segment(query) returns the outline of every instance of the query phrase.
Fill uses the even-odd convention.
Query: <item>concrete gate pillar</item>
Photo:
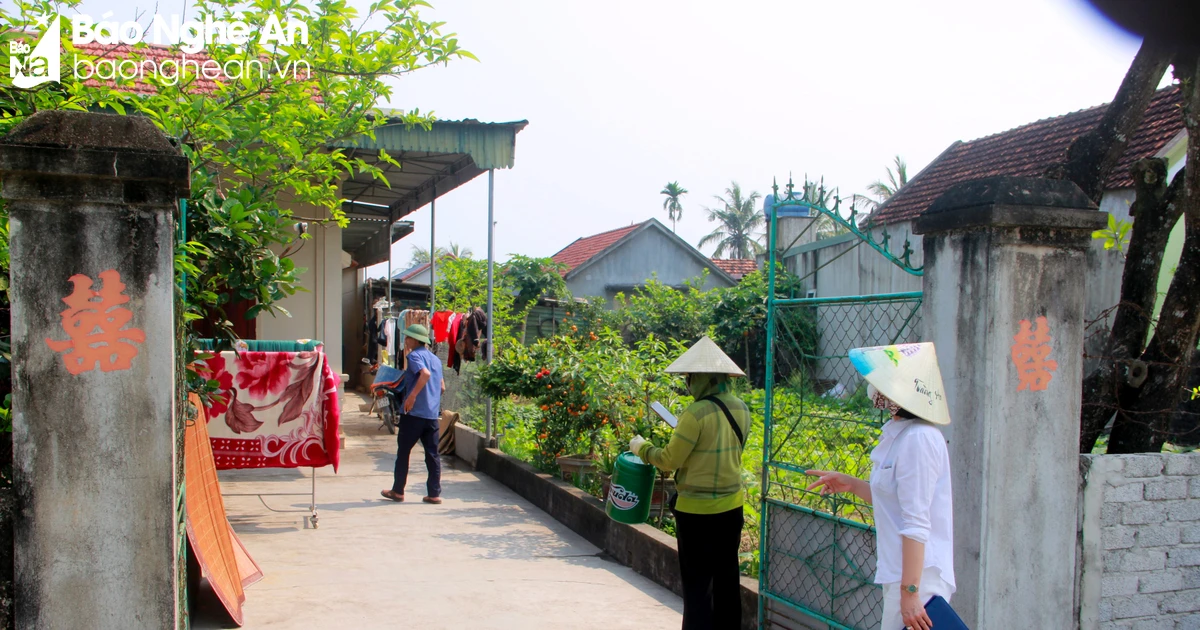
[[[0,141],[0,176],[10,216],[11,286],[13,350],[16,606],[16,628],[172,628],[178,614],[175,495],[175,465],[174,384],[173,210],[188,188],[188,162],[147,119],[77,112],[41,112],[23,122]]]
[[[952,420],[949,432],[954,504],[955,565],[957,590],[952,602],[970,628],[1074,628],[1074,590],[1079,426],[1086,285],[1086,250],[1092,231],[1105,226],[1105,218],[1074,183],[1033,178],[997,177],[957,184],[938,199],[916,223],[915,232],[924,235],[924,324],[928,339],[935,341],[946,385]]]

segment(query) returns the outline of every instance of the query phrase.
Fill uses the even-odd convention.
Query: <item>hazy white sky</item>
[[[693,244],[713,228],[703,209],[735,179],[746,189],[768,192],[773,178],[820,176],[846,194],[865,191],[898,153],[908,160],[911,177],[949,145],[1111,100],[1140,42],[1104,22],[1081,0],[1016,0],[965,3],[960,0],[715,2],[653,0],[638,2],[436,0],[433,15],[459,34],[461,43],[481,59],[417,72],[399,82],[394,105],[434,110],[439,117],[501,121],[528,119],[531,124],[518,136],[515,169],[496,173],[496,253],[549,256],[576,238],[654,217],[669,225],[659,192],[667,181],[677,180],[688,189],[678,233]],[[454,241],[486,254],[486,177],[448,194],[438,206],[438,245]],[[396,266],[407,264],[414,243],[428,247],[428,208],[412,214],[417,232],[394,247]]]
[[[703,209],[735,179],[747,190],[768,192],[773,179],[820,177],[846,195],[865,191],[898,154],[908,159],[911,177],[955,140],[968,140],[1108,101],[1114,94],[1140,42],[1106,23],[1082,0],[910,0],[769,1],[628,0],[432,0],[436,8],[425,14],[443,22],[480,61],[461,61],[411,74],[398,82],[393,107],[430,109],[443,119],[475,118],[486,121],[529,120],[529,126],[517,137],[516,168],[496,173],[496,255],[501,260],[513,253],[547,257],[577,238],[654,217],[669,225],[659,192],[667,181],[677,180],[688,189],[678,233],[693,244],[713,228]],[[487,183],[485,175],[443,197],[438,204],[438,246],[454,241],[485,256]],[[395,267],[406,267],[413,245],[429,246],[429,209],[408,216],[417,231],[394,247]],[[97,15],[110,8],[123,20],[135,9],[128,0],[91,0],[82,9]],[[158,2],[160,13],[174,13],[177,1]]]

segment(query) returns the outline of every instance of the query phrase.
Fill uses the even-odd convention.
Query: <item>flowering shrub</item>
[[[579,453],[595,455],[601,447],[620,449],[636,432],[651,437],[655,424],[647,416],[648,401],[655,400],[671,405],[682,388],[682,379],[663,373],[664,368],[685,349],[677,342],[665,342],[652,335],[629,348],[618,333],[609,328],[582,333],[576,328],[572,334],[540,340],[529,347],[510,342],[495,355],[492,365],[480,368],[478,383],[483,392],[496,398],[517,396],[532,402],[540,412],[533,438],[536,443],[531,463],[543,470],[554,470],[558,456]]]

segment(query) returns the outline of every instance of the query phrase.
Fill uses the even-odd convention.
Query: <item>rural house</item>
[[[610,303],[617,293],[629,293],[652,277],[667,285],[682,288],[687,281],[708,272],[704,289],[733,286],[738,281],[718,265],[654,218],[644,222],[577,239],[554,255],[552,260],[565,266],[564,279],[572,294],[579,297],[602,297]]]

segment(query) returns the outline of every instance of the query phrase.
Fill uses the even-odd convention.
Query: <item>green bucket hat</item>
[[[418,324],[413,324],[404,329],[403,334],[407,337],[411,337],[426,344],[431,343],[429,335],[429,331],[425,326]]]

